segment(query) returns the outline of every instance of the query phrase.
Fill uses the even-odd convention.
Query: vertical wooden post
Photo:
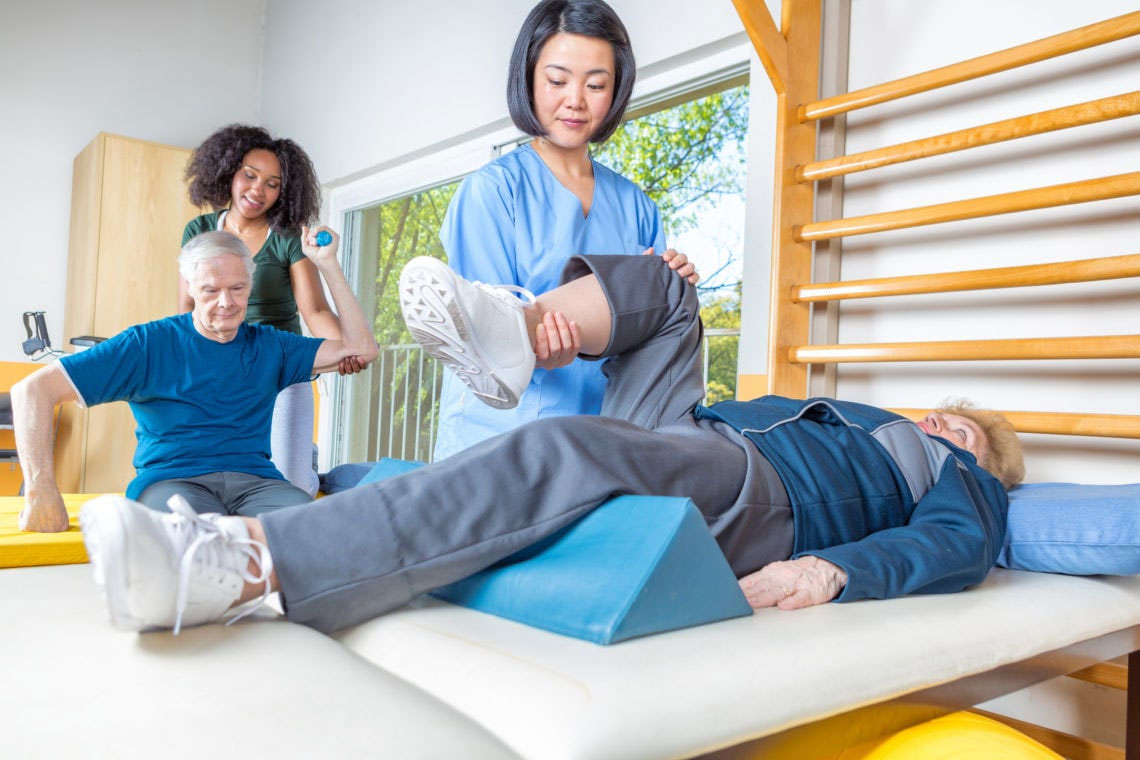
[[[847,92],[850,13],[850,0],[824,0],[822,16],[820,67],[820,97],[829,97]],[[814,243],[812,280],[821,283],[841,280],[842,237]],[[840,302],[821,302],[811,305],[811,344],[837,344]],[[818,142],[815,160],[838,157],[845,154],[846,114],[838,114],[831,118],[819,120]],[[843,215],[844,177],[840,176],[816,182],[815,219],[840,219]],[[807,395],[835,397],[837,389],[837,364],[811,365],[809,371]]]
[[[769,77],[777,98],[777,133],[775,177],[767,388],[769,392],[798,397],[807,394],[807,366],[790,363],[788,352],[789,347],[809,343],[810,305],[792,303],[791,290],[794,285],[811,282],[812,245],[794,240],[793,229],[812,220],[814,192],[813,184],[797,182],[794,175],[796,167],[814,160],[817,128],[815,121],[800,123],[797,112],[799,107],[817,99],[820,64],[821,0],[783,0],[781,29],[777,29],[763,0],[733,0],[735,7]]]
[[[788,353],[789,347],[809,343],[810,323],[810,305],[791,302],[791,290],[794,285],[811,282],[812,245],[794,240],[793,229],[808,222],[813,217],[814,186],[795,181],[794,171],[797,166],[814,160],[817,126],[814,121],[801,123],[797,116],[798,107],[818,97],[821,21],[821,0],[784,0],[782,17],[782,35],[787,43],[786,91],[777,93],[777,137],[775,175],[771,308],[769,331],[768,392],[802,398],[807,392],[807,365],[791,363]]]
[[[1126,715],[1126,737],[1125,760],[1140,760],[1140,651],[1133,651],[1128,658],[1127,702]]]

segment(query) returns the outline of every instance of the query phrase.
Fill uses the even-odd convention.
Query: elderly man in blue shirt
[[[197,511],[247,515],[311,501],[311,496],[287,482],[270,460],[269,434],[275,396],[281,389],[337,365],[341,358],[353,356],[368,364],[378,353],[371,329],[336,260],[339,239],[330,231],[331,243],[317,246],[317,230],[303,229],[302,248],[324,277],[344,325],[343,340],[318,340],[244,322],[253,268],[252,256],[239,238],[227,232],[209,232],[192,239],[183,247],[178,264],[195,304],[191,312],[132,327],[88,350],[64,357],[12,387],[15,435],[25,479],[26,503],[18,521],[22,530],[45,532],[67,531],[68,517],[53,472],[51,418],[55,404],[71,401],[87,406],[119,400],[127,401],[137,422],[136,476],[126,487],[126,496],[163,511],[170,496],[180,493]]]

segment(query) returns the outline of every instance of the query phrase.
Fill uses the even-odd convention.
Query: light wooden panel
[[[814,302],[874,297],[965,291],[1097,281],[1140,276],[1140,253],[1120,256],[988,269],[808,284],[793,288],[792,297],[794,301]]]
[[[796,117],[798,107],[818,95],[821,0],[785,0],[782,7],[782,36],[786,44],[786,60],[797,64],[787,67],[785,91],[777,91],[777,142],[776,146],[771,289],[769,328],[768,388],[770,392],[799,397],[805,395],[807,387],[807,368],[786,361],[788,347],[806,342],[809,335],[810,308],[806,305],[793,303],[790,296],[792,286],[810,280],[812,257],[811,245],[795,239],[793,228],[812,219],[814,194],[812,186],[794,182],[795,167],[814,159],[816,132],[815,123],[801,124]],[[763,45],[780,43],[767,34],[752,38],[761,57],[778,58],[778,53],[769,52]],[[763,0],[749,0],[749,12],[741,15],[768,15]]]
[[[68,311],[59,347],[67,349],[70,338],[80,335],[111,337],[131,325],[164,317],[177,312],[177,260],[183,225],[199,211],[188,202],[183,176],[189,150],[107,134],[99,134],[75,160],[68,282]],[[135,423],[126,404],[119,402],[84,410],[65,404],[57,450],[57,480],[64,491],[91,492],[122,491],[135,474],[131,462],[135,446]]]
[[[1119,690],[1126,691],[1128,687],[1128,666],[1106,662],[1102,662],[1070,674],[1070,677]]]
[[[1140,357],[1140,335],[1116,335],[1112,336],[1095,336],[985,340],[939,341],[836,345],[800,346],[789,349],[789,361],[801,363],[917,361],[1027,360],[1034,359],[1078,359],[1133,358]]]
[[[1140,92],[1133,92],[1001,121],[882,148],[810,163],[796,170],[797,181],[815,181],[962,150],[1010,140],[1134,115],[1140,112]]]
[[[769,78],[775,92],[779,94],[787,91],[788,75],[788,59],[787,42],[775,24],[763,0],[733,0],[733,4]]]
[[[1094,741],[1023,721],[1004,715],[974,708],[969,711],[1005,724],[1041,743],[1069,760],[1125,760],[1125,753],[1123,749]]]
[[[183,226],[197,213],[188,201],[186,189],[181,179],[189,153],[184,149],[107,135],[103,176],[103,201],[99,231],[100,254],[93,329],[101,336],[109,337],[132,325],[177,313],[178,257]]]
[[[793,235],[797,241],[810,241],[908,228],[995,215],[1103,200],[1140,194],[1140,171],[1050,186],[901,210],[808,224],[795,228]]]
[[[1140,439],[1140,416],[1129,415],[1028,411],[1000,411],[1006,417],[1018,432],[1134,439]],[[892,408],[891,411],[913,420],[920,420],[932,410],[924,408]]]
[[[768,381],[767,375],[757,374],[739,374],[737,379],[736,396],[737,400],[745,401],[757,398],[767,393]]]
[[[933,70],[804,105],[797,116],[803,120],[819,119],[991,74],[1132,36],[1140,33],[1140,10],[1036,41]]]
[[[110,135],[105,138],[102,212],[99,225],[99,268],[95,293],[94,334],[107,338],[130,326],[177,313],[177,258],[180,248],[182,227],[196,214],[181,179],[189,153],[184,149]],[[136,445],[134,420],[125,401],[91,407],[83,485],[83,492],[122,491],[135,474],[132,461]],[[92,435],[99,445],[91,445]]]
[[[74,159],[69,244],[68,270],[63,335],[57,337],[57,347],[65,350],[71,337],[94,333],[95,285],[97,276],[99,233],[102,198],[102,170],[104,159],[104,135],[99,135]],[[80,492],[86,452],[88,416],[86,411],[73,404],[65,404],[62,409],[55,451],[55,471],[57,482],[62,492]]]

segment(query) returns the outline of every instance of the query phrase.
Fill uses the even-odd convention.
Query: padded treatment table
[[[217,625],[187,629],[175,638],[167,632],[142,634],[120,632],[111,627],[87,565],[0,569],[0,643],[6,656],[0,700],[0,756],[15,758],[154,758],[257,757],[289,758],[349,757],[510,759],[517,757],[477,724],[412,686],[368,663],[317,631],[266,616],[227,627]]]
[[[834,740],[844,747],[1140,648],[1140,577],[1078,577],[998,569],[979,586],[962,593],[827,605],[790,612],[768,609],[754,615],[601,647],[429,599],[336,634],[341,642],[370,661],[416,685],[485,726],[523,757],[550,760],[685,758],[766,737],[759,749],[765,758],[806,758],[803,741],[818,749]],[[873,711],[819,730],[796,732],[796,727],[865,708]],[[887,712],[870,706],[909,694],[910,707]]]

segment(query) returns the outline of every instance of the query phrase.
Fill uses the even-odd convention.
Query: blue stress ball
[[[318,232],[316,238],[316,245],[321,247],[329,245],[332,241],[332,235],[327,231],[323,230]]]

